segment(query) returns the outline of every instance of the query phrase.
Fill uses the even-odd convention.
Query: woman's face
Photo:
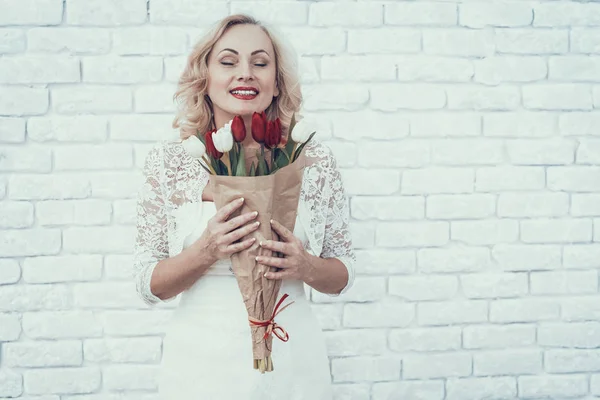
[[[232,119],[235,115],[246,116],[251,116],[253,112],[261,112],[268,108],[274,97],[279,95],[279,91],[276,85],[276,70],[274,50],[270,39],[259,26],[247,25],[236,25],[228,29],[215,45],[209,57],[208,64],[208,94],[213,104],[215,119],[226,122]],[[247,91],[237,92],[235,88],[245,88],[256,92],[251,94]]]

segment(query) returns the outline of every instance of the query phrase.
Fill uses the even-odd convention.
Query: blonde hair
[[[210,129],[213,122],[213,116],[212,103],[207,94],[208,82],[208,58],[215,44],[231,26],[243,24],[249,24],[259,26],[271,40],[274,49],[276,68],[276,82],[280,92],[265,111],[269,119],[280,118],[283,134],[287,134],[288,129],[293,114],[299,111],[302,101],[302,96],[299,83],[297,58],[291,47],[284,45],[282,37],[275,37],[273,28],[268,28],[253,17],[245,14],[237,14],[226,17],[215,25],[194,47],[188,58],[185,68],[179,80],[178,88],[173,98],[178,105],[178,111],[173,123],[173,128],[179,128],[181,138],[185,139],[199,132],[203,134]],[[301,119],[297,114],[297,120]]]

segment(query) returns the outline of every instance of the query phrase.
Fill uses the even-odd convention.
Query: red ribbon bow
[[[290,305],[294,303],[293,301],[287,304],[280,309],[279,308],[288,296],[288,294],[284,294],[275,307],[272,315],[269,320],[260,320],[250,317],[249,318],[250,324],[256,326],[263,327],[267,328],[263,339],[267,339],[268,336],[272,334],[274,335],[282,341],[286,343],[289,339],[289,334],[280,326],[274,321],[275,317],[282,311]]]

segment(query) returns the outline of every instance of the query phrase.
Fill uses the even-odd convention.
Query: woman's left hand
[[[265,277],[269,279],[292,279],[306,281],[311,272],[314,267],[310,259],[311,255],[305,250],[301,241],[297,238],[286,228],[277,221],[271,220],[271,228],[278,234],[282,241],[275,241],[269,240],[261,242],[261,247],[272,251],[281,253],[284,258],[259,256],[255,259],[261,264],[273,267],[281,268],[282,270],[278,272],[266,272]]]

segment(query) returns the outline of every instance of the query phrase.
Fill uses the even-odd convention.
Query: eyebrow
[[[222,49],[220,53],[224,51],[229,51],[237,55],[239,55],[239,54],[236,50],[228,48]],[[252,52],[251,55],[254,55],[263,52],[269,55],[265,50],[261,49],[260,49]]]

